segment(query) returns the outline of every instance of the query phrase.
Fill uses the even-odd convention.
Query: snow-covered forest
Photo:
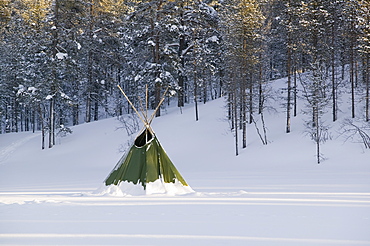
[[[144,97],[145,85],[149,87],[151,108],[155,108],[165,90],[169,88],[162,110],[171,102],[175,102],[179,108],[190,103],[197,109],[198,104],[223,96],[227,97],[228,115],[232,129],[241,129],[235,132],[236,153],[247,145],[246,124],[259,124],[260,137],[263,144],[268,143],[263,112],[274,110],[269,102],[276,101],[286,110],[286,122],[284,131],[291,132],[291,118],[301,114],[309,115],[307,122],[308,135],[317,143],[317,161],[320,162],[320,145],[327,137],[326,124],[329,114],[332,121],[336,121],[342,109],[343,95],[350,95],[351,108],[347,123],[362,134],[364,143],[369,147],[369,138],[365,131],[369,121],[369,99],[370,3],[365,0],[341,0],[335,1],[313,0],[306,1],[288,0],[225,0],[221,1],[163,0],[137,1],[111,0],[1,0],[0,8],[0,133],[31,131],[42,131],[42,148],[53,147],[56,134],[68,131],[70,126],[129,113],[132,111],[117,88],[119,84],[139,109]],[[287,82],[277,95],[272,88],[273,79],[287,77]],[[304,97],[305,105],[304,110],[297,110],[297,98],[299,94]],[[195,119],[199,117],[196,109]]]
[[[203,1],[181,0],[0,0],[0,245],[171,245],[336,246],[370,245],[370,127],[369,102],[370,0],[207,0]],[[121,87],[135,107],[146,116],[157,113],[153,122],[149,121],[168,156],[194,192],[184,194],[164,189],[151,194],[109,189],[104,181],[133,144],[142,124],[117,85]],[[164,102],[158,111],[154,111],[163,96]]]

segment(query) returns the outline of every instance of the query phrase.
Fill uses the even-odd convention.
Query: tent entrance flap
[[[136,138],[134,143],[136,147],[142,147],[147,144],[147,143],[153,139],[153,135],[148,129],[144,129],[146,130],[143,130],[141,134]]]

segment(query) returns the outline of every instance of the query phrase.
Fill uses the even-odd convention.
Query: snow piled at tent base
[[[111,185],[107,186],[104,184],[91,194],[93,195],[98,196],[115,196],[120,197],[129,196],[152,195],[160,194],[172,196],[190,194],[196,192],[189,186],[184,186],[177,180],[173,183],[167,183],[160,179],[155,180],[157,181],[147,183],[145,190],[142,185],[138,184],[133,184],[135,183],[125,181],[121,182],[117,185]]]

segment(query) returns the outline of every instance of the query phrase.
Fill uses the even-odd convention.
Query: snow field
[[[315,164],[315,145],[303,133],[303,124],[300,118],[292,119],[292,133],[284,134],[284,113],[266,115],[269,142],[268,146],[262,146],[253,126],[248,126],[248,147],[235,158],[233,134],[229,130],[229,124],[226,120],[223,98],[199,106],[200,121],[194,121],[194,110],[191,106],[183,108],[182,113],[176,108],[170,108],[151,124],[160,142],[179,171],[195,192],[191,194],[181,195],[156,194],[150,195],[110,194],[98,194],[99,188],[122,154],[119,150],[128,140],[125,130],[116,130],[120,123],[114,118],[72,127],[73,133],[59,140],[59,144],[52,149],[40,150],[40,134],[25,133],[0,135],[0,245],[184,245],[318,246],[325,245],[370,245],[370,154],[357,143],[345,142],[338,137],[322,145],[325,161],[320,165]]]

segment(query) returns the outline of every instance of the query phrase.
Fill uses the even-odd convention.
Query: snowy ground
[[[54,149],[40,150],[40,133],[0,134],[0,245],[216,245],[287,246],[305,245],[309,246],[328,245],[370,245],[370,151],[363,149],[359,143],[344,142],[342,138],[334,138],[323,145],[323,153],[326,159],[320,166],[315,163],[315,145],[303,133],[301,117],[292,120],[292,133],[284,134],[284,113],[271,115],[266,118],[270,143],[266,146],[262,146],[253,126],[248,126],[248,147],[235,158],[233,136],[229,131],[229,123],[225,121],[224,102],[220,99],[200,106],[200,121],[194,122],[194,111],[192,107],[184,108],[182,114],[176,108],[163,112],[163,116],[154,120],[153,127],[161,143],[180,172],[196,193],[180,196],[157,195],[116,197],[112,196],[96,196],[92,192],[99,188],[122,154],[119,150],[127,141],[126,131],[116,129],[119,123],[115,118],[73,127],[73,134],[59,140]]]

